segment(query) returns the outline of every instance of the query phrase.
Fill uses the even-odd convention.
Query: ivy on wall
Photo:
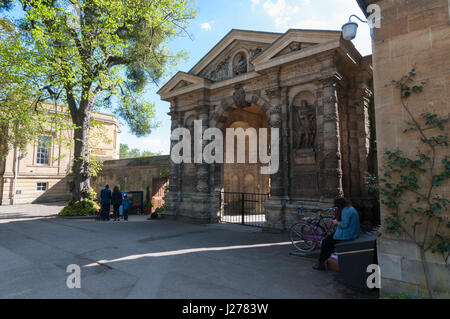
[[[383,164],[383,174],[378,183],[373,177],[368,181],[371,185],[372,190],[378,191],[381,196],[381,202],[388,210],[384,228],[385,232],[399,236],[405,236],[417,245],[419,250],[425,278],[428,295],[431,299],[433,295],[430,285],[430,272],[427,265],[426,252],[441,254],[448,267],[450,251],[450,221],[446,212],[450,203],[448,197],[448,189],[442,187],[450,176],[450,159],[448,155],[449,139],[445,132],[449,118],[430,113],[423,113],[417,116],[411,111],[409,104],[410,99],[424,91],[425,87],[424,81],[417,85],[415,80],[416,70],[412,69],[409,73],[393,83],[399,90],[403,110],[408,114],[410,120],[403,134],[417,133],[418,145],[416,153],[409,151],[410,157],[400,150],[394,151],[390,150],[385,152],[385,160]]]

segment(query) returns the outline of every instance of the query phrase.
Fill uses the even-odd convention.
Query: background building
[[[0,162],[0,205],[6,205],[15,204],[68,200],[71,195],[69,188],[70,170],[73,158],[73,149],[65,145],[59,139],[55,139],[53,133],[49,132],[38,137],[34,143],[29,144],[25,152],[17,153],[11,149],[6,159]],[[112,115],[94,113],[93,118],[95,123],[92,128],[90,141],[93,155],[97,160],[111,160],[119,158],[119,126],[117,118]],[[69,140],[73,139],[73,131],[60,132]],[[16,158],[17,160],[17,174],[16,183],[14,188]]]

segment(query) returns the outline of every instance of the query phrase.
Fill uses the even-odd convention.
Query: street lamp
[[[351,15],[348,22],[342,26],[342,30],[343,36],[344,39],[350,41],[354,39],[356,37],[357,33],[358,25],[356,22],[352,22],[351,19],[353,17],[357,18],[360,21],[364,23],[370,23],[367,21],[365,21],[361,19],[357,16],[355,15]]]

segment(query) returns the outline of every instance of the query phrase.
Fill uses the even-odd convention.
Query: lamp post
[[[358,19],[360,21],[364,23],[369,24],[369,22],[361,19],[357,16],[355,15],[351,15],[348,22],[342,26],[342,30],[343,36],[344,39],[350,41],[352,40],[356,37],[357,33],[358,25],[356,22],[352,22],[351,20],[353,16],[354,17]]]

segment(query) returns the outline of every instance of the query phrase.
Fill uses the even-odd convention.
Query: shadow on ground
[[[0,298],[228,298],[369,298],[373,296],[353,292],[338,281],[334,273],[314,271],[311,267],[315,258],[296,257],[289,254],[292,250],[287,235],[263,233],[256,228],[233,225],[197,225],[165,220],[146,220],[144,216],[131,216],[129,222],[103,222],[92,220],[75,220],[52,217],[16,220],[12,218],[0,224]],[[67,266],[75,263],[81,267],[81,289],[69,289],[66,284],[69,273],[66,272]]]

